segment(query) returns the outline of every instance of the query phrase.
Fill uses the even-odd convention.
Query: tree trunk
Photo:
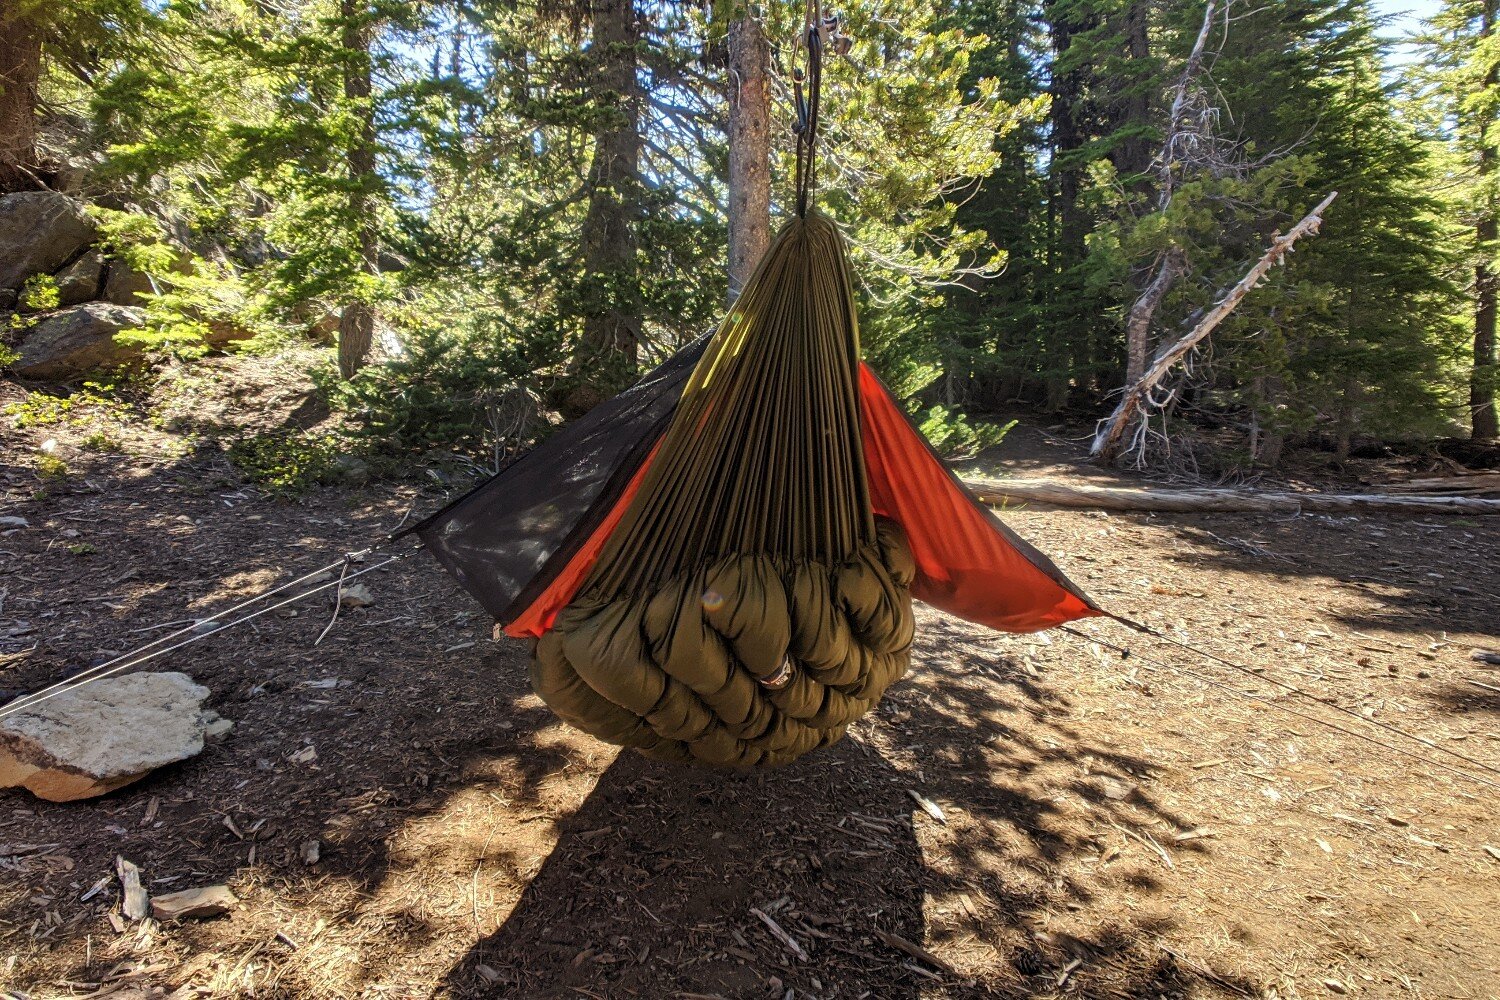
[[[1114,128],[1129,130],[1114,148],[1112,158],[1119,177],[1130,179],[1130,189],[1137,191],[1148,189],[1152,180],[1147,175],[1151,165],[1153,149],[1147,130],[1151,124],[1151,88],[1146,74],[1150,58],[1150,24],[1151,0],[1133,0],[1125,7],[1121,29],[1128,59],[1126,72],[1112,82],[1124,94],[1120,97]]]
[[[1471,436],[1476,439],[1493,439],[1500,435],[1500,417],[1497,413],[1495,397],[1497,324],[1497,295],[1500,291],[1500,276],[1496,275],[1492,263],[1496,253],[1500,226],[1493,187],[1497,156],[1492,126],[1487,113],[1482,113],[1479,128],[1478,142],[1480,153],[1479,182],[1484,202],[1482,215],[1476,225],[1476,241],[1479,260],[1475,268],[1476,303],[1475,307],[1474,354],[1470,386]],[[1488,39],[1493,34],[1497,10],[1497,0],[1486,0],[1482,16],[1481,39]],[[1494,63],[1485,77],[1485,87],[1490,90],[1500,83]]]
[[[0,194],[32,189],[39,186],[35,175],[38,159],[36,147],[36,120],[37,92],[41,61],[42,38],[33,18],[16,10],[13,1],[3,5],[9,9],[0,16]]]
[[[1281,425],[1274,420],[1267,426],[1257,414],[1255,428],[1257,433],[1253,435],[1250,449],[1252,458],[1264,466],[1273,470],[1278,469],[1286,440],[1285,432]],[[1256,379],[1254,388],[1258,404],[1258,410],[1263,413],[1273,413],[1282,396],[1283,382],[1278,376],[1261,376]]]
[[[1470,386],[1471,436],[1476,439],[1493,439],[1500,436],[1500,417],[1497,413],[1495,394],[1497,329],[1497,276],[1487,263],[1479,263],[1474,271],[1478,298],[1475,311],[1474,360]],[[1492,218],[1478,228],[1478,238],[1493,245],[1497,237],[1497,224]]]
[[[612,120],[596,135],[588,180],[589,202],[581,236],[584,269],[583,328],[568,395],[561,405],[566,416],[578,416],[625,387],[634,375],[641,324],[634,222],[639,214],[640,102],[637,79],[638,24],[633,0],[591,0],[593,96],[596,101],[614,106]]]
[[[1180,172],[1180,134],[1183,128],[1185,113],[1203,63],[1204,53],[1213,23],[1218,11],[1218,0],[1208,0],[1197,39],[1179,76],[1169,114],[1165,138],[1156,159],[1157,211],[1164,212],[1171,206],[1177,177]],[[1151,328],[1157,309],[1178,280],[1187,272],[1187,259],[1181,248],[1172,245],[1158,257],[1150,278],[1132,305],[1127,318],[1127,371],[1125,385],[1128,391],[1144,374],[1151,341]]]
[[[1184,254],[1176,247],[1170,247],[1158,263],[1153,278],[1133,303],[1128,313],[1126,324],[1127,364],[1125,384],[1128,388],[1138,382],[1144,373],[1150,356],[1152,322],[1161,303],[1185,269]]]
[[[347,149],[345,158],[349,176],[348,215],[350,224],[354,227],[359,257],[358,272],[364,275],[375,275],[378,271],[378,247],[374,216],[371,203],[371,191],[376,182],[376,135],[371,97],[373,92],[370,52],[372,33],[369,11],[357,0],[340,0],[341,43],[346,52],[343,75],[344,97],[360,121],[360,135]],[[344,379],[350,378],[364,365],[373,341],[374,314],[370,304],[362,298],[356,297],[345,303],[340,316],[338,348],[339,370]]]
[[[769,46],[760,20],[749,14],[731,24],[728,32],[729,98],[729,186],[728,223],[729,233],[728,300],[732,305],[753,273],[770,243],[770,145]]]
[[[1086,258],[1091,219],[1081,202],[1085,166],[1080,153],[1090,137],[1084,127],[1090,116],[1087,105],[1092,66],[1074,63],[1070,53],[1074,36],[1097,28],[1098,19],[1074,3],[1053,1],[1045,8],[1050,27],[1054,69],[1049,86],[1052,175],[1054,187],[1053,209],[1057,220],[1055,265],[1052,270],[1053,298],[1049,312],[1051,321],[1048,339],[1047,410],[1054,411],[1066,408],[1074,376],[1080,377],[1092,366],[1088,341],[1094,317],[1088,316],[1080,270]]]

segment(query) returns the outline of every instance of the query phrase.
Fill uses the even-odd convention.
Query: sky
[[[1393,34],[1404,34],[1417,27],[1420,21],[1435,14],[1440,6],[1440,0],[1375,0],[1373,5],[1378,14],[1394,17],[1389,28]]]
[[[1374,7],[1377,13],[1393,17],[1386,30],[1389,35],[1398,38],[1408,34],[1417,28],[1420,22],[1436,13],[1442,0],[1374,0]],[[1390,54],[1390,61],[1393,66],[1399,66],[1411,57],[1410,50],[1398,45]]]

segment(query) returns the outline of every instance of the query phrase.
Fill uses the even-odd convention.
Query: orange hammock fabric
[[[956,616],[1006,632],[1025,633],[1043,630],[1069,621],[1102,614],[1045,556],[1014,534],[972,496],[913,427],[879,378],[862,362],[859,379],[862,444],[873,511],[902,525],[918,570],[911,588],[912,596]],[[552,627],[558,613],[571,602],[639,488],[655,455],[655,449],[637,470],[605,518],[541,594],[502,630],[514,637],[540,637]]]

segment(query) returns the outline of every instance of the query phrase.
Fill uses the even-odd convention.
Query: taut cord
[[[823,51],[821,5],[814,0],[808,0],[806,20],[803,30],[808,53],[805,76],[806,92],[804,96],[804,70],[794,67],[794,89],[797,118],[796,131],[795,184],[797,216],[806,217],[809,195],[814,184],[815,150],[819,120]]]
[[[142,646],[0,707],[0,720],[28,710],[58,695],[64,694],[231,628],[332,587],[341,587],[348,581],[405,558],[409,553],[399,553],[354,573],[347,573],[348,564],[381,548],[382,544],[344,555],[339,560],[305,574],[273,589],[241,602]],[[347,570],[340,577],[208,630],[204,626],[341,567]],[[174,639],[196,632],[191,636],[173,644]]]
[[[1280,711],[1426,764],[1433,765],[1474,782],[1500,790],[1500,783],[1471,773],[1440,760],[1435,760],[1386,741],[1284,705],[1263,694],[1245,691],[1203,673],[1157,660],[1064,624],[1060,630],[1117,652],[1124,658],[1136,658],[1151,669],[1160,669],[1175,672],[1236,695],[1260,702]],[[1500,770],[1483,762],[1440,746],[1420,736],[1347,710],[1336,704],[1309,694],[1182,642],[1173,640],[1138,623],[1116,618],[1123,624],[1244,672],[1257,679],[1270,681],[1309,698],[1313,701],[1364,722],[1454,757],[1482,771],[1500,776]]]

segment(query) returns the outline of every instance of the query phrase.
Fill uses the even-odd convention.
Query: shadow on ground
[[[1077,878],[1081,863],[1100,860],[1114,824],[1170,831],[1192,826],[1151,800],[1149,763],[1095,743],[1066,720],[1071,707],[1000,654],[972,645],[972,630],[952,620],[929,614],[912,674],[853,737],[782,770],[734,774],[667,766],[625,753],[605,771],[580,807],[560,823],[555,846],[499,928],[479,941],[446,976],[442,989],[464,997],[680,996],[685,997],[873,997],[1054,995],[1060,976],[1088,995],[1133,998],[1216,994],[1180,969],[1153,943],[1172,921],[1150,915],[1138,919],[1111,897],[1109,883]],[[1084,914],[1095,933],[1074,935],[1052,921],[1058,910]],[[1118,870],[1137,892],[1157,887],[1149,867]],[[917,806],[912,790],[941,805],[942,825]],[[913,953],[903,943],[941,953],[939,962]]]

